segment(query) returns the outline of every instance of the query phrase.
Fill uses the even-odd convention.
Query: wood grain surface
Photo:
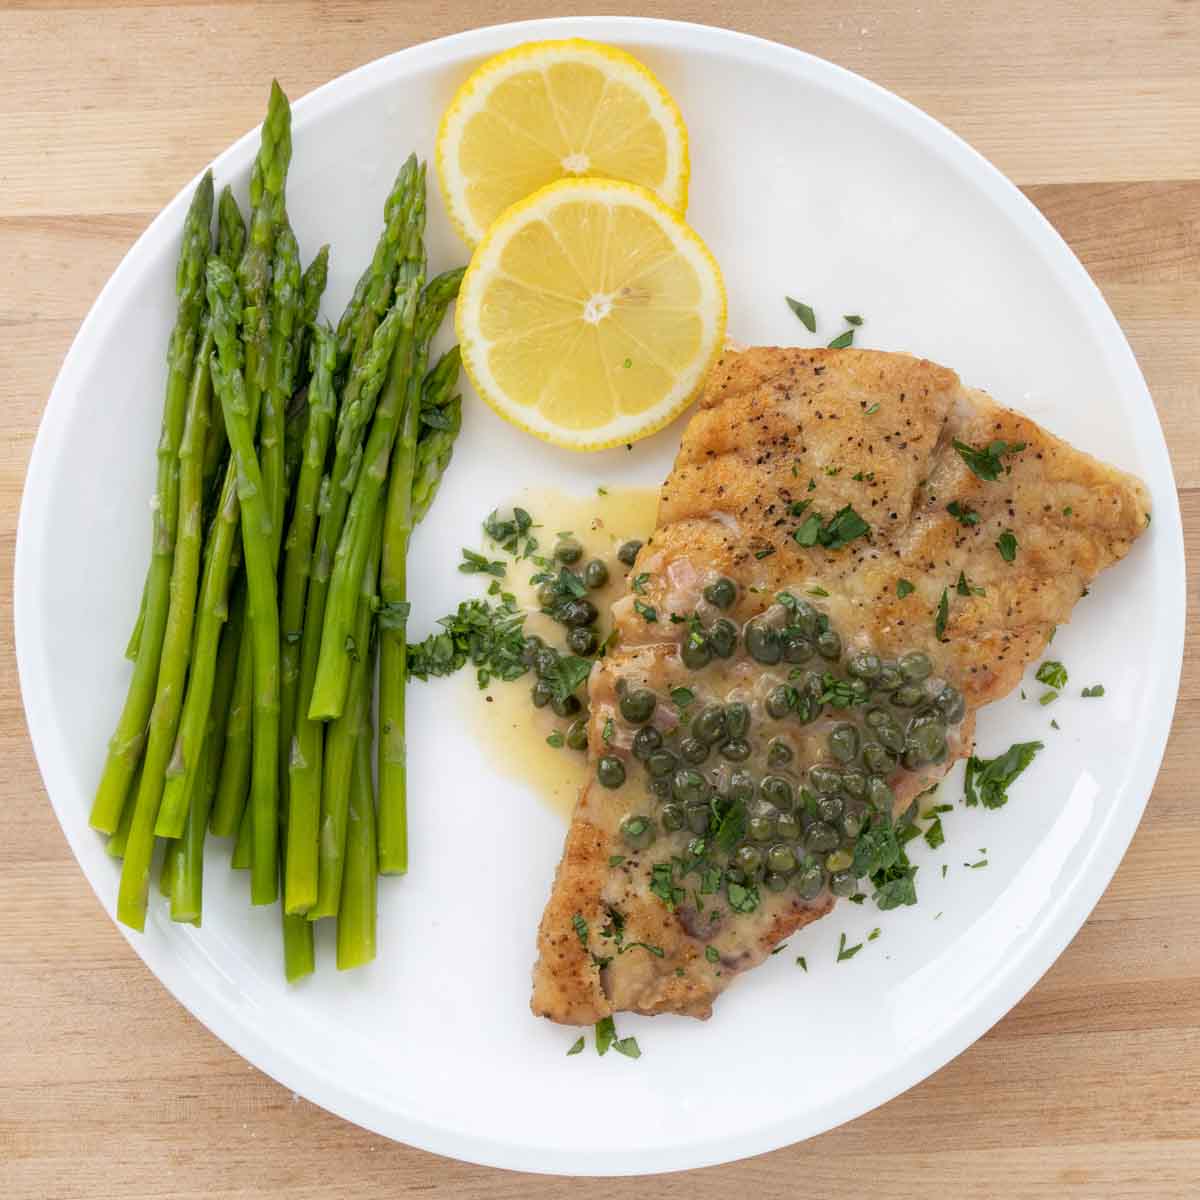
[[[907,97],[962,134],[1028,192],[1082,258],[1121,321],[1152,389],[1175,465],[1189,553],[1189,644],[1172,738],[1142,825],[1112,885],[1069,949],[1007,1019],[935,1076],[879,1110],[814,1140],[742,1163],[651,1180],[575,1181],[510,1174],[443,1160],[360,1131],[287,1092],[234,1055],[167,995],[107,920],[74,862],[50,810],[27,739],[12,653],[11,569],[19,496],[39,417],[64,353],[100,287],[153,215],[201,165],[260,119],[264,82],[276,73],[293,99],[353,66],[423,39],[498,21],[587,10],[569,0],[546,6],[515,0],[399,0],[393,3],[110,0],[3,0],[0,16],[0,696],[0,1195],[13,1197],[453,1196],[499,1198],[682,1197],[1195,1197],[1200,1191],[1200,669],[1195,562],[1200,558],[1200,4],[1193,0],[842,0],[827,4],[721,0],[596,7],[719,24],[786,42],[840,63]]]

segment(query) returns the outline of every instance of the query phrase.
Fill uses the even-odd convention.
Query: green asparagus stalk
[[[106,843],[106,854],[115,859],[123,859],[125,852],[129,833],[136,805],[132,802],[126,804],[123,809],[120,823],[116,832],[108,837]],[[131,795],[135,797],[140,786],[141,766],[140,762],[131,787]]]
[[[295,386],[302,386],[307,383],[306,373],[311,364],[313,335],[312,329],[316,322],[322,297],[326,287],[328,275],[329,245],[323,245],[305,270],[301,283],[301,303],[298,318],[298,336],[293,339],[291,371]]]
[[[384,533],[380,579],[380,652],[381,660],[378,764],[380,801],[378,828],[379,872],[386,874],[405,874],[408,862],[406,749],[407,591],[406,559],[412,530],[428,509],[451,454],[453,442],[461,423],[461,398],[451,396],[459,378],[460,358],[457,346],[443,356],[423,380],[419,393],[410,392],[402,431],[393,452]],[[446,310],[444,305],[429,312],[429,324]],[[422,360],[413,366],[420,367],[427,356],[428,338]]]
[[[243,627],[236,667],[234,689],[226,715],[217,714],[218,719],[224,719],[223,753],[210,822],[210,831],[214,836],[229,837],[239,833],[249,789],[251,744],[251,719],[253,700],[253,659],[249,631]]]
[[[236,278],[226,265],[217,260],[210,263],[208,294],[217,353],[212,356],[213,385],[223,407],[232,456],[237,464],[243,550],[248,592],[248,626],[251,632],[254,691],[250,805],[252,813],[253,844],[251,894],[252,904],[272,904],[278,892],[279,613],[277,603],[274,526],[254,441],[253,409],[241,374],[242,348],[236,334],[240,295]]]
[[[355,757],[355,746],[361,735],[374,677],[374,659],[372,633],[382,533],[382,515],[379,511],[368,541],[368,552],[357,590],[352,652],[351,692],[344,713],[329,725],[326,735],[322,782],[317,899],[307,913],[310,920],[337,915],[342,891],[342,880],[345,861],[347,819]]]
[[[404,294],[397,297],[397,307],[403,328],[395,349],[364,451],[340,538],[329,584],[317,667],[308,714],[310,720],[325,721],[340,717],[346,700],[353,649],[352,636],[359,591],[377,515],[381,509],[392,445],[402,413],[413,349],[420,288],[423,281],[418,266],[408,265],[413,274]]]
[[[363,672],[363,681],[367,691],[362,703],[363,721],[356,743],[348,810],[345,859],[336,933],[336,962],[338,970],[346,970],[367,964],[376,957],[377,893],[377,857],[375,800],[372,773],[373,731],[370,718],[371,671]]]
[[[249,870],[252,864],[253,842],[253,832],[252,811],[249,805],[245,805],[237,829],[237,835],[231,858],[231,869]]]
[[[313,927],[304,916],[290,915],[281,911],[285,977],[289,983],[293,983],[306,976],[312,974],[315,968],[314,937]],[[286,831],[285,831],[283,855],[286,859]]]
[[[107,758],[91,811],[90,824],[100,832],[111,833],[117,829],[147,737],[147,729],[156,695],[161,650],[167,626],[179,502],[179,447],[182,440],[195,351],[203,313],[205,263],[210,252],[213,187],[211,173],[204,174],[186,215],[176,279],[177,316],[168,351],[168,374],[158,454],[151,560],[144,587],[145,607],[137,639],[137,655],[124,706],[109,745]]]
[[[174,840],[165,840],[159,874],[159,891],[162,896],[169,898],[173,889],[177,875],[181,853],[181,843]]]
[[[272,305],[269,324],[270,352],[262,403],[262,423],[260,444],[263,478],[271,517],[277,557],[283,529],[285,478],[284,447],[287,408],[292,396],[293,371],[292,366],[293,340],[297,335],[296,322],[302,300],[299,249],[293,232],[285,221],[276,230],[272,279]]]
[[[150,868],[158,817],[184,699],[184,691],[190,657],[203,542],[203,452],[209,424],[212,379],[202,360],[195,362],[187,399],[185,425],[178,452],[179,466],[175,543],[169,591],[168,617],[162,643],[154,705],[151,712],[144,764],[123,866],[118,899],[118,919],[136,929],[144,928]],[[206,346],[209,340],[208,321],[199,345]],[[142,638],[144,647],[149,626],[149,614]]]
[[[309,419],[304,442],[304,455],[297,483],[292,522],[285,547],[281,607],[281,740],[280,755],[281,789],[292,758],[298,692],[300,683],[302,624],[322,480],[336,408],[333,377],[338,358],[333,331],[319,326],[313,328],[312,375],[309,391]],[[319,806],[296,805],[287,787],[289,839],[285,884],[285,912],[305,914],[316,897],[316,843]]]
[[[123,656],[129,661],[136,662],[138,656],[142,631],[144,626],[146,611],[148,578],[144,585],[137,617]]]
[[[180,858],[171,894],[171,918],[176,921],[200,921],[202,911],[203,853],[222,747],[223,717],[232,695],[246,606],[246,591],[239,588],[230,608],[229,618],[221,637],[197,783],[187,808],[185,829],[180,840]]]

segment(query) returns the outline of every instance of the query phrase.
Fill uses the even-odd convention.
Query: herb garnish
[[[506,568],[504,563],[499,560],[489,560],[483,555],[469,549],[462,548],[463,562],[458,566],[459,571],[465,574],[485,573],[499,578],[504,576]]]
[[[956,593],[962,596],[969,596],[973,595],[982,596],[986,594],[985,589],[971,584],[961,569],[956,585]]]
[[[612,718],[610,717],[605,720],[602,730],[602,739],[606,744],[610,743],[615,733],[615,724]]]
[[[813,310],[809,305],[789,297],[785,297],[788,306],[810,333],[816,333],[816,319]]]
[[[844,315],[843,318],[850,326],[861,326],[863,323],[862,315],[854,314]]]
[[[948,618],[949,605],[948,596],[948,589],[944,588],[937,608],[934,625],[936,638],[940,641],[947,641],[944,636]]]
[[[972,756],[968,759],[964,783],[965,803],[973,807],[981,802],[985,808],[994,809],[1002,807],[1008,800],[1007,789],[1013,782],[1030,764],[1036,755],[1045,745],[1039,741],[1016,743],[1001,755],[989,760]]]
[[[683,899],[685,894],[684,889],[674,885],[673,880],[674,868],[672,862],[664,862],[655,865],[651,872],[651,882],[649,890],[660,899],[669,911],[674,911],[678,903]]]
[[[445,632],[433,634],[421,642],[408,644],[407,665],[408,676],[421,679],[450,675],[469,662],[476,667],[479,687],[484,689],[493,678],[510,681],[521,677],[529,669],[522,661],[524,615],[516,608],[514,599],[506,594],[497,605],[490,605],[486,600],[474,599],[462,602],[456,613],[438,620]]]
[[[1094,698],[1103,697],[1105,693],[1104,685],[1099,684],[1082,689],[1081,695],[1085,698]]]
[[[1005,456],[1017,453],[1025,449],[1025,442],[1011,443],[996,438],[981,450],[956,440],[952,444],[970,470],[979,478],[986,481],[996,481],[1002,469],[1011,472],[1011,467],[1005,467],[1001,460]]]
[[[897,581],[896,588],[896,594],[899,599],[903,599],[915,590],[915,585],[906,578],[902,578]]]
[[[581,1034],[566,1053],[568,1056],[577,1055],[583,1051],[585,1044],[585,1038]]]
[[[683,708],[691,704],[695,698],[695,694],[690,688],[679,686],[671,689],[670,696],[673,703],[679,708]]]
[[[773,546],[755,551],[754,557],[760,561],[772,555],[776,552]]]
[[[1008,529],[1003,532],[997,540],[995,544],[1002,558],[1008,563],[1012,563],[1015,559],[1018,548],[1018,542],[1012,531]]]
[[[836,337],[828,343],[828,348],[837,349],[846,348],[852,345],[854,340],[855,329],[851,327]]]
[[[808,969],[805,955],[801,955],[796,958],[796,965],[800,966],[803,971],[807,973]]]
[[[754,886],[747,887],[738,883],[730,882],[727,889],[727,897],[731,908],[735,911],[741,913],[749,913],[756,910],[760,901],[758,889]]]
[[[1047,660],[1038,667],[1035,676],[1037,681],[1060,690],[1068,681],[1068,673],[1063,663],[1053,660]]]
[[[580,913],[576,912],[572,917],[572,925],[581,944],[586,950],[589,930],[588,922],[584,919]]]
[[[873,415],[874,413],[878,412],[881,406],[879,402],[873,403],[865,409],[865,415]]]
[[[803,547],[818,545],[831,550],[841,548],[858,538],[869,534],[871,526],[848,504],[825,523],[819,513],[813,511],[792,535],[797,544]]]
[[[657,622],[658,618],[656,609],[640,600],[634,600],[634,609],[641,615],[644,621],[648,623],[652,623]]]
[[[840,938],[840,942],[836,962],[840,962],[848,960],[854,957],[862,948],[862,943],[847,947],[846,942],[846,936],[843,931]]]
[[[929,827],[924,832],[924,839],[931,849],[936,849],[942,845],[945,840],[941,817],[937,816]]]
[[[524,508],[514,507],[512,519],[501,519],[497,510],[493,510],[483,522],[483,530],[486,536],[501,549],[519,559],[531,556],[537,548],[537,540],[528,532],[535,526],[531,515]],[[520,545],[520,540],[524,538],[524,546]]]
[[[612,1016],[607,1016],[595,1023],[594,1029],[596,1050],[599,1056],[603,1056],[614,1042],[616,1037],[614,1020]]]
[[[952,501],[947,506],[947,512],[954,516],[960,525],[968,527],[977,525],[980,521],[980,514],[975,510],[956,501]]]
[[[641,595],[645,595],[645,586],[650,578],[649,572],[642,572],[635,576],[632,581],[631,586],[634,593]]]
[[[705,948],[705,957],[711,964],[720,961],[720,956],[718,951],[712,946],[710,945]]]
[[[560,701],[564,701],[571,695],[586,681],[593,665],[590,659],[572,655],[560,655],[552,667],[543,677],[553,690],[554,697]]]
[[[620,854],[614,854],[609,856],[608,865],[611,868],[617,867],[625,862],[625,856]]]
[[[553,748],[557,749],[562,748],[565,744],[565,739],[563,733],[558,730],[553,730],[545,739],[547,744]]]

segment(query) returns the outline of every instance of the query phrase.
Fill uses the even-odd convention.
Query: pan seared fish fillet
[[[972,749],[975,711],[1010,692],[1099,572],[1125,555],[1150,521],[1143,483],[1084,454],[932,362],[883,352],[755,348],[726,355],[714,369],[661,495],[657,528],[629,576],[635,588],[613,606],[617,641],[590,675],[589,755],[619,759],[627,780],[614,789],[593,781],[581,793],[539,932],[532,1002],[533,1012],[565,1024],[587,1024],[618,1011],[709,1016],[714,998],[738,975],[762,962],[779,941],[832,909],[828,869],[812,871],[826,857],[830,827],[851,848],[854,823],[893,818]],[[658,697],[645,739],[681,751],[680,736],[704,708],[741,700],[750,714],[749,757],[736,745],[730,762],[718,741],[698,766],[709,808],[726,813],[738,770],[758,782],[743,815],[759,814],[776,832],[756,842],[742,825],[707,828],[693,787],[652,794],[647,764],[631,752],[639,726],[621,715],[620,697],[644,689]],[[869,703],[839,708],[837,699],[773,718],[765,706],[782,685],[802,691],[828,670],[851,687],[848,659],[867,651],[886,664],[915,663],[917,694],[873,691]],[[847,719],[865,739],[873,705],[911,738],[913,713],[928,713],[946,737],[931,753],[872,760],[881,775],[830,757],[830,733]],[[756,846],[764,854],[788,839],[800,866],[789,874],[746,876],[738,888],[695,865],[699,853],[720,857],[714,843]],[[755,618],[785,642],[800,624],[811,637],[826,627],[840,636],[845,655],[807,660],[803,637],[778,665],[747,654],[745,623]],[[735,652],[696,669],[681,662],[681,645],[695,637],[701,662],[723,617],[740,631]],[[972,471],[953,443],[984,449],[998,441],[1024,449],[997,451],[998,477],[990,482]],[[769,773],[787,780],[796,798],[766,807],[762,778]],[[815,806],[821,767],[843,772],[843,792]],[[738,585],[727,610],[705,600],[703,589],[722,576]],[[690,829],[666,829],[665,802],[687,798]],[[767,741],[781,737],[793,756],[787,764],[765,763]],[[658,836],[625,837],[622,822],[649,818]],[[849,506],[870,531],[838,545],[857,525],[839,514]],[[996,547],[1009,531],[1017,543],[1011,562]]]

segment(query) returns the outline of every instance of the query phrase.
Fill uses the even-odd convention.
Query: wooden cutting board
[[[65,350],[101,286],[153,215],[199,167],[260,119],[265,83],[276,74],[293,98],[382,53],[460,29],[531,16],[585,12],[587,5],[499,0],[273,3],[218,0],[8,0],[0,6],[0,484],[0,915],[0,1191],[13,1197],[374,1197],[400,1194],[474,1198],[749,1197],[1179,1197],[1200,1195],[1200,674],[1196,574],[1191,570],[1190,640],[1172,741],[1139,832],[1110,889],[1066,953],[1008,1018],[941,1072],[883,1108],[810,1142],[739,1164],[653,1180],[563,1181],[465,1166],[382,1140],[303,1102],[240,1060],[169,997],[107,920],[74,862],[47,803],[25,730],[11,646],[11,562],[22,480],[41,411]],[[717,24],[786,42],[854,69],[911,100],[964,136],[1024,188],[1080,255],[1120,319],[1151,386],[1172,454],[1192,562],[1200,561],[1200,5],[1193,0],[875,0],[801,5],[753,0],[596,6]]]

